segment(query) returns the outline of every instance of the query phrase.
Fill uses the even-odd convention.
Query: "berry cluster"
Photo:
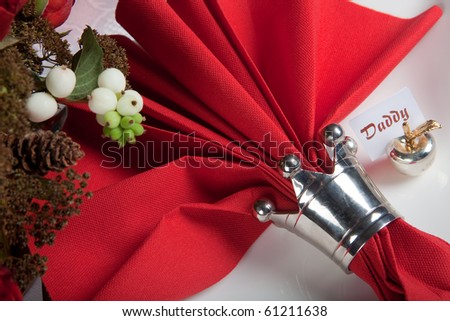
[[[120,147],[124,146],[128,143],[132,144],[136,142],[136,137],[144,134],[144,128],[141,123],[145,119],[140,113],[143,107],[143,97],[136,91],[130,89],[126,90],[126,77],[119,69],[113,68],[108,68],[101,72],[98,77],[97,82],[98,87],[93,90],[88,97],[88,105],[91,111],[95,113],[97,122],[103,127],[103,135],[113,140],[118,142]],[[57,113],[58,105],[56,99],[69,97],[74,90],[76,83],[76,76],[74,72],[66,66],[54,66],[46,77],[45,84],[48,92],[35,92],[27,99],[26,108],[29,120],[35,123],[41,123],[51,118]]]
[[[27,99],[26,106],[26,110],[30,121],[36,123],[41,123],[51,118],[57,113],[58,105],[55,98],[65,98],[69,96],[75,88],[76,82],[76,75],[71,69],[64,65],[62,66],[56,66],[51,69],[46,78],[45,83],[48,92],[35,92]]]
[[[124,147],[127,143],[134,144],[136,141],[136,137],[144,134],[144,128],[141,124],[144,118],[140,113],[143,107],[143,98],[136,90],[125,90],[126,86],[126,79],[123,73],[119,70],[115,68],[107,68],[98,76],[98,88],[95,88],[88,97],[88,105],[91,111],[95,113],[97,122],[103,127],[103,135],[113,140],[118,142],[120,147]]]

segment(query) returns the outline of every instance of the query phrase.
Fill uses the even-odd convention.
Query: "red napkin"
[[[66,129],[82,146],[87,156],[78,164],[78,170],[92,172],[91,187],[95,192],[94,198],[83,205],[82,211],[57,238],[55,246],[42,250],[49,258],[49,269],[45,276],[46,286],[54,299],[74,300],[87,299],[118,300],[174,300],[188,297],[216,283],[234,268],[242,256],[267,226],[256,221],[251,215],[253,202],[260,198],[271,198],[280,209],[297,209],[291,184],[282,178],[276,167],[278,160],[288,153],[299,153],[310,169],[320,170],[322,152],[313,141],[324,126],[341,120],[370,93],[440,17],[441,9],[434,7],[416,18],[404,20],[378,13],[341,0],[317,1],[274,1],[264,0],[228,1],[129,1],[119,1],[116,18],[136,40],[138,45],[125,38],[117,38],[127,50],[131,67],[131,85],[146,97],[144,111],[148,118],[146,132],[137,145],[120,150],[113,144],[100,139],[101,130],[84,104],[73,106]],[[414,239],[414,243],[427,244],[433,240],[441,248],[447,267],[450,261],[449,244],[422,233],[413,233],[406,223],[400,221],[374,238],[352,265],[352,269],[373,286],[382,299],[395,299],[401,297],[385,294],[392,278],[382,273],[391,269],[392,261],[399,267],[412,256],[423,258],[419,246],[403,252],[403,245]],[[436,291],[428,291],[419,296],[401,278],[393,287],[410,299],[440,299]],[[431,277],[418,280],[427,288],[436,284]],[[440,284],[441,294],[448,290],[450,281]],[[423,267],[414,265],[417,271],[428,271],[425,259]]]
[[[390,224],[369,241],[351,263],[350,269],[371,286],[379,298],[385,300],[450,300],[450,267],[449,244],[441,239],[425,233],[411,226],[403,220],[399,219]]]

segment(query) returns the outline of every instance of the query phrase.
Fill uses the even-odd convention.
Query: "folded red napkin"
[[[413,227],[401,219],[395,221],[382,230],[369,241],[355,258],[350,266],[351,270],[370,285],[380,299],[387,300],[450,300],[450,267],[449,244],[441,239],[425,233]]]
[[[73,105],[66,129],[81,145],[87,156],[77,165],[79,171],[90,171],[95,197],[82,206],[82,214],[72,220],[67,228],[58,235],[55,246],[42,250],[49,258],[49,269],[44,278],[53,299],[152,300],[183,299],[216,283],[234,268],[242,256],[268,225],[256,221],[251,215],[254,201],[261,198],[270,198],[282,209],[298,209],[291,185],[278,172],[276,164],[286,153],[301,153],[307,168],[321,170],[322,151],[313,148],[322,128],[332,122],[338,122],[357,106],[383,79],[440,17],[441,9],[434,7],[414,19],[404,20],[363,8],[347,1],[336,0],[322,1],[219,0],[203,1],[118,1],[117,19],[139,44],[122,37],[117,38],[127,50],[131,68],[130,80],[133,87],[145,96],[146,132],[135,146],[129,146],[122,150],[100,138],[101,129],[84,104]],[[374,237],[350,267],[372,286],[381,299],[448,299],[450,281],[443,268],[430,269],[430,258],[439,255],[444,266],[449,266],[450,254],[448,243],[415,230],[400,219]],[[421,246],[406,247],[411,243]]]

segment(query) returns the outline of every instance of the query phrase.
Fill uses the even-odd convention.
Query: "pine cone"
[[[84,156],[84,152],[80,149],[80,145],[76,143],[64,132],[59,131],[55,133],[51,131],[38,130],[30,133],[21,138],[19,138],[14,135],[0,134],[0,143],[12,149],[15,160],[13,167],[22,169],[28,173],[35,173],[40,175],[44,175],[49,171],[61,171],[65,168],[76,164],[76,162]]]

